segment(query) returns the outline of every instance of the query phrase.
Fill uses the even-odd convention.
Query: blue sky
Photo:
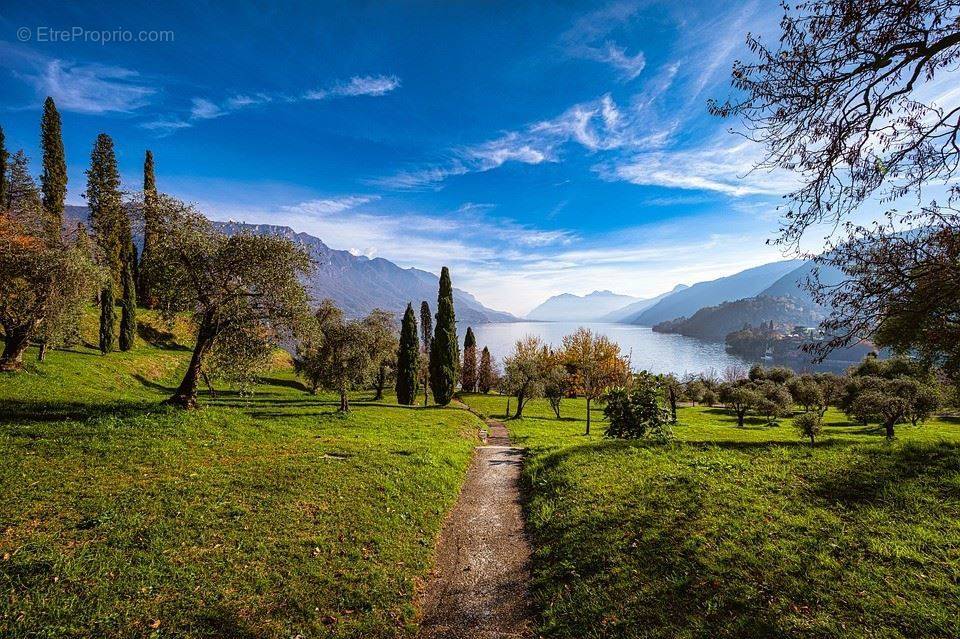
[[[616,2],[612,4],[493,2],[299,4],[262,10],[237,8],[231,3],[50,3],[7,3],[0,11],[0,83],[5,88],[0,119],[10,148],[25,148],[39,168],[39,115],[43,97],[53,94],[62,113],[69,170],[69,202],[80,205],[91,144],[101,130],[115,137],[126,190],[138,190],[144,148],[154,150],[160,190],[197,203],[212,218],[283,224],[318,235],[331,246],[434,271],[449,264],[456,285],[475,293],[485,304],[523,314],[550,294],[608,289],[638,296],[654,295],[682,283],[714,278],[781,257],[763,242],[776,228],[776,205],[792,183],[788,175],[747,172],[761,151],[728,132],[730,125],[706,114],[706,98],[727,96],[730,67],[749,31],[774,35],[779,11],[774,1],[732,3]],[[97,42],[99,31],[130,31],[131,42]],[[171,31],[173,41],[139,42],[141,31]],[[54,42],[55,30],[68,30],[71,36]]]

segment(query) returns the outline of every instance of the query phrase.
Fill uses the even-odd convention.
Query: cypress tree
[[[115,314],[115,302],[112,277],[108,277],[100,295],[101,299],[100,331],[99,332],[99,348],[101,353],[105,354],[113,350],[114,336],[114,328],[116,319]]]
[[[478,376],[478,388],[481,393],[488,393],[493,386],[493,371],[490,353],[488,348],[484,347],[481,353],[480,364]]]
[[[101,292],[100,350],[105,353],[113,349],[115,310],[114,286],[121,285],[126,254],[130,241],[130,225],[122,206],[120,181],[112,139],[107,134],[100,134],[97,138],[91,156],[91,165],[87,172],[87,189],[85,195],[89,205],[92,226],[95,233],[100,260],[107,272],[107,284]]]
[[[136,249],[131,240],[126,251],[121,281],[123,297],[121,301],[121,316],[119,340],[119,347],[121,351],[128,351],[134,346],[137,326],[136,319],[136,282],[135,278],[136,262]]]
[[[425,360],[422,373],[422,384],[424,395],[424,406],[427,406],[429,399],[429,390],[430,386],[429,377],[429,362],[430,344],[432,339],[433,329],[432,313],[428,303],[425,299],[421,304],[420,309],[420,316],[421,322],[420,327],[422,343],[422,350]]]
[[[448,268],[444,266],[441,272],[439,287],[435,330],[430,347],[430,382],[435,402],[440,405],[447,405],[452,399],[458,374],[459,362],[459,351],[456,330],[452,283]]]
[[[148,149],[145,153],[143,172],[143,186],[144,226],[143,249],[140,258],[141,266],[147,263],[147,267],[139,269],[137,276],[138,300],[147,308],[154,308],[154,301],[151,294],[150,272],[149,261],[152,255],[158,231],[158,225],[156,205],[158,195],[155,178],[153,154]]]
[[[5,136],[2,127],[0,127],[0,209],[5,209],[9,203],[9,198],[7,176],[7,164],[9,155],[5,147]]]
[[[471,327],[468,327],[464,341],[464,345],[463,364],[461,376],[461,387],[464,391],[471,392],[475,392],[477,385],[477,364],[476,341]]]
[[[402,322],[397,361],[396,383],[395,388],[399,404],[412,405],[416,399],[417,387],[420,366],[419,359],[419,340],[416,317],[412,305],[408,303]]]
[[[53,99],[48,96],[45,101],[41,125],[41,141],[43,170],[40,178],[42,199],[48,235],[55,240],[59,240],[62,228],[67,188],[67,170],[62,136],[61,119]]]

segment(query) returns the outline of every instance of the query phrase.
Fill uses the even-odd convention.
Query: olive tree
[[[237,331],[259,336],[262,341],[277,344],[285,338],[291,337],[308,314],[307,297],[299,278],[309,270],[310,260],[305,252],[288,240],[277,236],[260,236],[244,232],[229,236],[219,231],[196,209],[173,198],[161,195],[156,198],[154,214],[159,232],[145,268],[149,270],[152,281],[164,283],[153,291],[160,308],[169,316],[177,312],[189,313],[194,321],[196,340],[190,361],[181,383],[167,402],[184,409],[196,406],[197,388],[208,356],[224,336]]]

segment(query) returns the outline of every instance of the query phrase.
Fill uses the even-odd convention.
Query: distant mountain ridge
[[[632,296],[617,294],[607,290],[597,290],[583,296],[568,293],[552,296],[536,307],[526,315],[526,319],[540,321],[597,321],[608,313],[640,300]]]
[[[414,268],[405,269],[383,258],[372,259],[328,247],[321,239],[304,232],[298,232],[287,226],[213,221],[217,227],[228,234],[244,231],[264,235],[280,235],[304,247],[316,262],[316,266],[304,283],[311,297],[315,300],[330,298],[351,318],[365,315],[375,308],[381,308],[401,315],[408,302],[412,302],[418,313],[421,301],[425,300],[435,309],[440,277],[432,273]],[[468,292],[454,288],[454,298],[457,320],[472,324],[519,321],[516,317],[508,313],[487,308]],[[87,222],[88,208],[81,206],[68,206],[66,214],[69,219]]]
[[[659,323],[653,327],[654,331],[664,333],[675,333],[708,341],[722,342],[728,334],[741,329],[748,325],[756,327],[763,323],[773,321],[775,325],[800,326],[816,326],[824,317],[817,307],[812,307],[793,297],[774,297],[760,295],[752,297],[701,308],[689,318],[683,317]]]
[[[729,276],[695,284],[683,290],[670,294],[649,308],[631,316],[626,317],[623,321],[627,323],[652,326],[658,323],[683,317],[690,317],[702,308],[751,297],[757,296],[790,273],[807,263],[803,260],[787,260],[754,267]]]
[[[663,299],[673,294],[688,288],[686,284],[679,284],[671,290],[651,298],[641,299],[618,309],[600,318],[601,321],[610,322],[622,322],[627,318],[638,314],[656,304]]]

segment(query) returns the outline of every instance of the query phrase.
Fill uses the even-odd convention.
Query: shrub
[[[815,443],[816,437],[820,434],[822,427],[822,419],[819,413],[813,412],[807,412],[796,416],[793,421],[794,426],[801,437],[809,438],[812,447]]]
[[[615,389],[607,395],[604,413],[609,422],[604,436],[616,438],[669,437],[670,412],[661,406],[662,391],[653,380],[640,378],[630,392],[622,388]]]

